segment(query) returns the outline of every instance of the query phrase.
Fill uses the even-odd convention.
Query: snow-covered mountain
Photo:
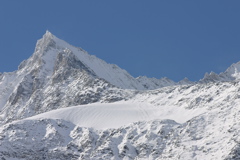
[[[0,121],[9,122],[16,119],[23,118],[54,109],[76,105],[97,102],[111,102],[121,100],[129,97],[135,91],[127,91],[122,89],[131,89],[140,90],[153,89],[171,85],[176,85],[176,83],[165,78],[158,80],[144,77],[140,78],[134,78],[124,70],[115,65],[109,64],[98,58],[89,54],[80,48],[74,47],[56,37],[47,31],[43,38],[38,41],[34,53],[31,57],[20,64],[17,71],[10,73],[4,73],[0,75],[0,109],[2,110],[0,116]]]
[[[34,52],[31,57],[20,64],[18,70],[14,72],[0,74],[0,159],[7,159],[120,159],[157,159],[161,160],[170,159],[192,160],[207,159],[240,159],[240,128],[239,124],[240,102],[240,62],[232,65],[224,72],[219,74],[211,73],[206,73],[203,79],[198,82],[191,82],[186,78],[178,83],[166,78],[158,79],[145,77],[145,76],[134,78],[126,71],[113,64],[109,64],[79,48],[72,46],[64,41],[59,39],[47,31],[43,38],[38,41]]]

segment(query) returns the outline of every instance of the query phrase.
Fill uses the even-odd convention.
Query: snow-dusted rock
[[[175,82],[167,78],[158,79],[143,77],[134,78],[126,71],[115,65],[107,63],[81,49],[70,45],[64,41],[59,39],[47,31],[43,38],[38,41],[34,52],[31,57],[20,64],[17,71],[9,73],[0,73],[0,159],[45,159],[112,159],[116,160],[125,159],[194,160],[204,159],[215,160],[236,160],[240,159],[239,115],[240,111],[240,81],[240,62],[232,65],[224,72],[219,74],[212,72],[208,73],[198,82],[191,82],[186,78],[179,82]]]

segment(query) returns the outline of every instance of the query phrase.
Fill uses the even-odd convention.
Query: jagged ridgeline
[[[166,160],[179,159],[183,160],[190,159],[240,159],[239,115],[240,111],[240,63],[233,64],[225,72],[218,74],[212,72],[197,82],[191,82],[186,78],[178,83],[166,78],[161,79],[142,77],[134,78],[126,71],[113,64],[109,64],[102,60],[89,54],[81,48],[74,47],[47,31],[37,43],[33,55],[21,63],[17,71],[9,73],[0,73],[0,159],[7,159],[112,159],[153,159]]]

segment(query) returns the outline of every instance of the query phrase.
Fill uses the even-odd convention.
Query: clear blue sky
[[[233,63],[240,61],[240,0],[201,0],[197,1],[187,0],[182,1],[176,0],[123,0],[119,1],[109,0],[74,0],[70,1],[56,0],[43,0],[39,1],[27,0],[13,0],[9,1],[0,1],[0,72],[7,72],[16,70],[21,61],[31,56],[34,50],[36,42],[48,30],[58,37],[68,42],[73,45],[80,47],[92,54],[110,63],[116,64],[127,71],[135,77],[142,75],[159,78],[166,77],[178,81],[186,77],[194,81],[198,80],[204,76],[205,72],[213,71],[217,73],[222,72]]]

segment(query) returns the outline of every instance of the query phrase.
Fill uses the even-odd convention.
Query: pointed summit
[[[238,79],[239,77],[240,79],[240,62],[236,62],[238,63],[233,63],[225,72],[225,74],[231,75],[233,77]]]
[[[47,32],[43,35],[49,37],[53,37],[54,35],[48,30],[45,31]]]
[[[42,39],[46,40],[44,41],[49,40],[54,40],[56,38],[50,31],[46,30],[46,32],[43,36]]]
[[[50,49],[52,48],[53,49],[57,49],[61,50],[66,48],[70,49],[68,48],[73,48],[74,47],[68,43],[65,41],[61,39],[60,39],[53,34],[48,30],[47,29],[44,35],[43,35],[41,39],[38,40],[36,45],[35,52],[39,50],[42,52],[46,52]],[[76,48],[82,50],[81,48],[75,47],[74,48]]]
[[[47,51],[50,47],[54,47],[55,49],[56,45],[55,47],[56,43],[55,40],[56,38],[52,33],[47,30],[46,32],[40,40],[38,40],[36,45],[35,52],[42,52]]]
[[[44,41],[48,41],[57,39],[56,36],[53,35],[50,31],[46,30],[46,31],[42,38]]]
[[[178,82],[178,84],[183,85],[189,84],[193,84],[195,82],[190,81],[186,76],[184,79]]]

